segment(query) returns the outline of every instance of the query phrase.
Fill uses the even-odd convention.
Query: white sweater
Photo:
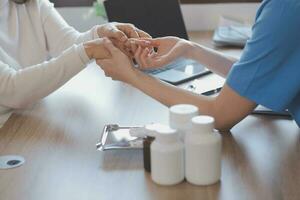
[[[8,0],[0,0],[0,128],[9,117],[14,109],[20,108],[27,104],[38,100],[48,95],[60,87],[83,69],[89,61],[89,60],[81,43],[98,37],[96,28],[84,33],[80,33],[75,30],[66,23],[48,0],[31,0],[25,4],[18,5]]]

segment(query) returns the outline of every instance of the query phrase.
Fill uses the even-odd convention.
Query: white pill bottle
[[[172,129],[176,129],[179,133],[181,140],[184,141],[185,136],[186,132],[190,131],[190,130],[192,127],[191,119],[194,117],[199,115],[198,113],[198,109],[196,106],[187,104],[179,104],[171,107],[170,106],[169,113],[169,124]]]
[[[210,185],[215,183],[219,181],[221,176],[221,155],[222,141],[221,136],[218,132],[214,130],[214,118],[207,116],[197,116],[192,119],[192,127],[191,131],[186,134],[185,141],[185,176],[188,182],[197,185]]]
[[[158,184],[163,185],[173,185],[182,182],[184,179],[185,174],[184,167],[184,145],[179,138],[178,132],[175,130],[168,127],[163,129],[156,130],[155,139],[152,143],[150,147],[151,151],[151,176],[153,181]]]

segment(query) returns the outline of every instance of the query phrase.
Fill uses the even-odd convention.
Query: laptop
[[[188,39],[188,37],[178,0],[105,0],[104,4],[109,22],[116,22],[131,23],[142,30],[146,31],[154,38],[168,36],[174,36],[186,39]],[[146,70],[145,72],[150,74],[155,77],[172,84],[177,85],[196,78],[211,72],[206,67],[192,60],[180,58],[179,59],[161,68],[153,70]]]

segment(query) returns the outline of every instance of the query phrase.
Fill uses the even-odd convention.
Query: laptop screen
[[[137,27],[149,33],[152,37],[175,36],[186,39],[188,39],[188,37],[182,15],[180,7],[178,0],[105,0],[104,4],[109,22],[115,22],[132,23]]]

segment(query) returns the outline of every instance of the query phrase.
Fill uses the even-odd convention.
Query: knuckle
[[[116,34],[117,38],[118,36],[119,38],[124,36],[124,33],[122,31],[118,30],[117,30],[115,34]]]
[[[132,23],[125,23],[125,25],[132,28],[135,27]]]
[[[116,30],[116,34],[119,36],[123,36],[123,32],[119,30]]]

